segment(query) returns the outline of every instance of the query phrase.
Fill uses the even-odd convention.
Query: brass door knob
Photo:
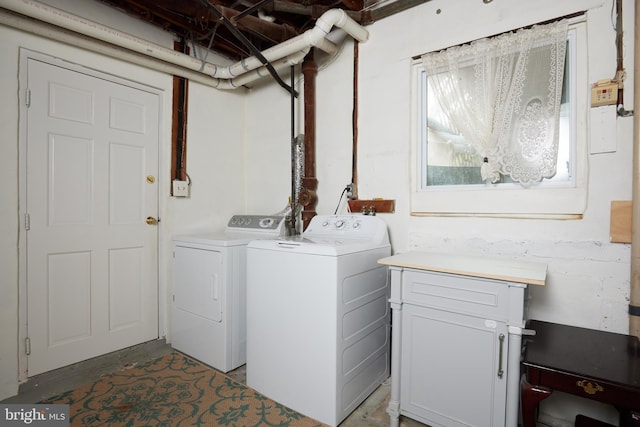
[[[148,216],[146,219],[146,223],[150,225],[156,225],[159,221],[160,220],[151,216]]]

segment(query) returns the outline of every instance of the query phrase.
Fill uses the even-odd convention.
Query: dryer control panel
[[[232,231],[236,231],[269,232],[277,234],[282,228],[284,221],[284,216],[269,215],[233,215],[227,225],[227,230]]]

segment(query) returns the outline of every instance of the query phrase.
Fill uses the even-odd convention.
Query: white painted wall
[[[616,120],[617,151],[589,156],[589,202],[583,220],[540,220],[473,218],[415,217],[410,214],[411,109],[410,57],[420,54],[588,8],[589,54],[588,82],[613,76],[615,68],[614,34],[611,23],[611,0],[537,0],[495,0],[487,5],[480,0],[434,0],[369,26],[370,40],[359,45],[358,185],[360,198],[382,197],[396,199],[396,213],[381,215],[388,223],[394,251],[421,250],[490,254],[549,263],[548,285],[533,289],[529,317],[618,332],[627,332],[630,246],[609,243],[609,201],[630,199],[631,190],[632,119]],[[231,214],[239,212],[270,213],[283,209],[290,193],[290,96],[279,86],[268,81],[247,92],[221,92],[191,83],[188,137],[188,171],[193,181],[190,199],[169,199],[169,186],[171,77],[0,27],[0,90],[6,97],[0,105],[0,234],[0,400],[17,392],[19,289],[18,252],[18,112],[17,103],[18,47],[24,46],[151,85],[164,91],[161,152],[162,168],[160,273],[164,332],[168,324],[170,261],[170,235],[222,226]],[[353,42],[347,41],[340,55],[321,68],[317,80],[317,176],[319,180],[318,213],[334,213],[344,186],[351,181],[352,129]],[[52,5],[70,10],[170,46],[172,40],[152,29],[123,17],[97,3],[66,0],[48,0]],[[611,410],[578,402],[565,396],[555,396],[543,404],[543,416],[567,426],[578,410],[613,421]],[[633,24],[626,18],[625,61],[629,74],[626,84],[627,109],[632,109]],[[296,134],[302,132],[302,99],[297,100]],[[626,16],[633,16],[634,1],[624,0]],[[303,83],[298,81],[297,88],[302,93]]]
[[[632,118],[617,119],[616,129],[606,129],[617,138],[615,152],[590,155],[588,205],[582,220],[549,220],[458,217],[417,217],[411,215],[410,206],[412,124],[410,65],[413,56],[562,16],[581,10],[588,10],[588,69],[584,70],[589,84],[615,74],[616,62],[610,0],[566,1],[495,0],[487,5],[481,0],[433,0],[369,26],[370,39],[359,46],[358,186],[360,198],[384,197],[396,200],[396,213],[379,215],[388,222],[394,252],[417,250],[482,254],[548,263],[547,286],[531,288],[530,318],[626,333],[630,269],[630,245],[609,243],[609,213],[611,200],[629,200],[631,196],[632,148]],[[317,211],[322,214],[333,213],[340,193],[351,177],[352,45],[350,41],[336,60],[319,73],[317,84],[317,168],[319,201]],[[247,203],[258,210],[288,196],[288,121],[287,102],[275,86],[251,91],[247,119]],[[616,423],[616,417],[611,408],[590,404],[566,395],[556,394],[542,404],[542,418],[552,425],[571,425],[577,411]],[[625,63],[628,71],[625,94],[626,108],[633,109],[633,25],[634,1],[625,0]],[[264,180],[264,163],[270,161],[277,170],[274,180]],[[268,119],[264,114],[275,106],[282,119]],[[578,90],[590,91],[588,85]]]
[[[291,98],[288,92],[276,84],[268,81],[252,88],[247,100],[246,179],[247,209],[252,212],[269,213],[283,209],[288,202],[291,192]],[[352,180],[352,141],[351,130],[353,103],[353,41],[347,41],[342,47],[339,54],[319,66],[316,82],[317,89],[316,94],[317,109],[316,116],[316,176],[319,182],[318,191],[321,196],[316,207],[317,213],[334,213],[344,188]],[[300,95],[295,102],[294,135],[304,134],[304,113],[303,100],[304,82],[297,67],[296,71],[295,86]],[[290,83],[290,76],[284,80]],[[343,199],[341,209],[346,204]]]
[[[609,243],[609,216],[610,200],[630,199],[631,179],[632,121],[628,118],[617,120],[617,129],[610,130],[617,138],[617,152],[589,156],[589,201],[583,220],[542,220],[424,217],[410,217],[408,169],[410,160],[411,128],[409,65],[411,56],[567,14],[588,7],[589,66],[587,71],[589,83],[615,74],[614,32],[611,25],[611,1],[569,2],[542,1],[538,2],[517,1],[484,3],[480,1],[466,0],[455,3],[434,0],[403,14],[398,14],[371,27],[373,38],[361,46],[360,113],[361,161],[359,165],[361,196],[380,194],[398,199],[397,213],[389,217],[395,252],[418,249],[496,254],[549,262],[549,279],[546,287],[534,289],[530,315],[535,318],[621,332],[628,331],[627,306],[629,273],[628,246]],[[631,103],[633,94],[628,85],[624,99]],[[626,12],[633,14],[633,2],[626,2]],[[627,51],[631,50],[631,40],[627,38]],[[396,28],[406,28],[407,32],[397,33]],[[384,170],[397,172],[383,174]]]
[[[187,170],[193,182],[190,199],[169,198],[170,181],[172,80],[171,76],[25,33],[0,25],[0,54],[3,60],[0,66],[0,92],[4,94],[0,110],[0,193],[0,311],[0,400],[16,394],[18,390],[19,359],[23,365],[25,360],[23,344],[19,340],[19,322],[25,306],[23,276],[19,269],[18,241],[21,234],[19,212],[19,167],[18,98],[19,48],[25,48],[153,87],[161,91],[160,174],[158,181],[160,185],[159,212],[160,219],[159,260],[160,335],[170,337],[170,319],[171,235],[223,226],[231,215],[244,210],[244,146],[245,90],[223,92],[194,83],[190,84],[188,131],[188,149]],[[113,27],[169,48],[173,48],[173,40],[170,35],[154,27],[145,25],[98,2],[67,0],[47,0],[50,5]],[[228,60],[210,54],[209,60],[221,64],[228,64]]]
[[[18,271],[18,240],[23,231],[20,227],[22,222],[19,213],[18,151],[19,147],[18,122],[18,83],[19,67],[18,54],[20,47],[39,52],[43,52],[64,60],[116,75],[157,88],[170,94],[171,82],[170,78],[148,70],[111,60],[70,47],[51,42],[4,27],[0,27],[0,39],[4,40],[0,47],[0,53],[7,59],[0,67],[1,80],[0,86],[5,98],[0,108],[3,124],[0,130],[0,146],[3,183],[0,193],[2,216],[0,223],[0,240],[2,244],[0,252],[0,269],[3,273],[0,282],[0,290],[2,294],[0,305],[0,340],[3,344],[0,348],[0,397],[15,394],[18,375],[18,358],[23,357],[23,345],[18,338],[18,326],[21,312],[26,306],[24,300],[19,300],[18,295],[24,296],[24,282],[20,281],[22,273]],[[170,99],[163,94],[161,98],[163,111],[162,126],[163,143],[159,150],[164,171],[169,163],[167,159],[170,127]],[[160,202],[160,217],[167,206],[166,199]]]
[[[459,1],[455,6],[436,0],[407,13],[382,21],[371,28],[373,34],[387,34],[388,38],[376,37],[361,46],[361,113],[360,132],[363,148],[371,159],[370,165],[363,158],[360,167],[360,188],[364,194],[378,192],[380,187],[392,196],[395,188],[400,211],[389,219],[394,236],[395,251],[418,249],[498,254],[549,262],[549,279],[546,287],[534,289],[530,317],[625,333],[628,329],[626,316],[629,274],[627,245],[609,244],[609,208],[611,200],[629,199],[631,185],[632,123],[630,119],[617,119],[617,148],[615,153],[591,155],[589,159],[589,204],[582,220],[531,220],[468,218],[427,218],[409,217],[408,183],[407,174],[410,146],[411,113],[407,95],[410,91],[408,78],[409,58],[420,53],[560,16],[591,5],[588,15],[589,61],[588,82],[614,75],[615,69],[614,33],[611,26],[611,1],[573,2],[528,2],[524,1],[483,3],[479,1]],[[370,108],[380,97],[394,107],[387,109],[386,124],[376,109]],[[408,40],[392,29],[401,27],[408,28],[412,37]],[[401,173],[390,179],[378,172],[384,168]],[[631,102],[632,94],[627,85],[624,99]],[[633,13],[633,2],[627,2],[627,13]],[[496,22],[491,27],[477,23]],[[578,89],[588,91],[588,86]]]

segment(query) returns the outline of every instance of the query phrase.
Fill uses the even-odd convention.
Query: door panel
[[[28,356],[28,372],[30,376],[158,337],[157,254],[157,227],[145,223],[146,216],[157,216],[158,129],[159,95],[141,89],[29,58],[27,71],[30,103],[27,112],[26,205],[30,226],[27,232],[27,321],[31,352]]]
[[[49,223],[51,227],[69,225],[90,225],[93,218],[93,190],[92,185],[94,154],[94,141],[86,138],[80,138],[56,134],[50,134],[48,152],[48,182],[49,186],[48,193]]]
[[[109,307],[110,331],[134,326],[144,320],[140,316],[144,307],[143,301],[144,291],[143,287],[145,274],[141,268],[144,264],[144,248],[124,248],[120,249],[111,249],[109,257]]]
[[[48,284],[47,289],[48,299],[46,308],[48,313],[49,333],[48,346],[53,347],[59,346],[73,342],[84,340],[91,335],[90,289],[91,275],[91,252],[82,252],[49,254],[48,258],[47,269],[49,273],[47,278]]]
[[[145,170],[144,165],[144,151],[139,147],[121,144],[110,144],[110,178],[109,193],[110,203],[110,223],[122,225],[129,224],[137,225],[144,214],[145,207],[144,205],[145,179],[141,172]]]

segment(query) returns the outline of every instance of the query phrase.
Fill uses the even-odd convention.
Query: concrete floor
[[[49,397],[75,388],[98,379],[101,375],[119,370],[125,367],[152,360],[170,352],[172,348],[162,340],[156,340],[112,353],[33,377],[20,386],[18,395],[4,400],[0,403],[35,403]],[[350,416],[341,423],[339,427],[384,427],[389,426],[389,417],[386,412],[390,391],[390,382],[388,379],[366,399]],[[246,374],[245,365],[226,374],[237,381],[246,384]],[[401,416],[400,427],[427,427],[426,425]]]

